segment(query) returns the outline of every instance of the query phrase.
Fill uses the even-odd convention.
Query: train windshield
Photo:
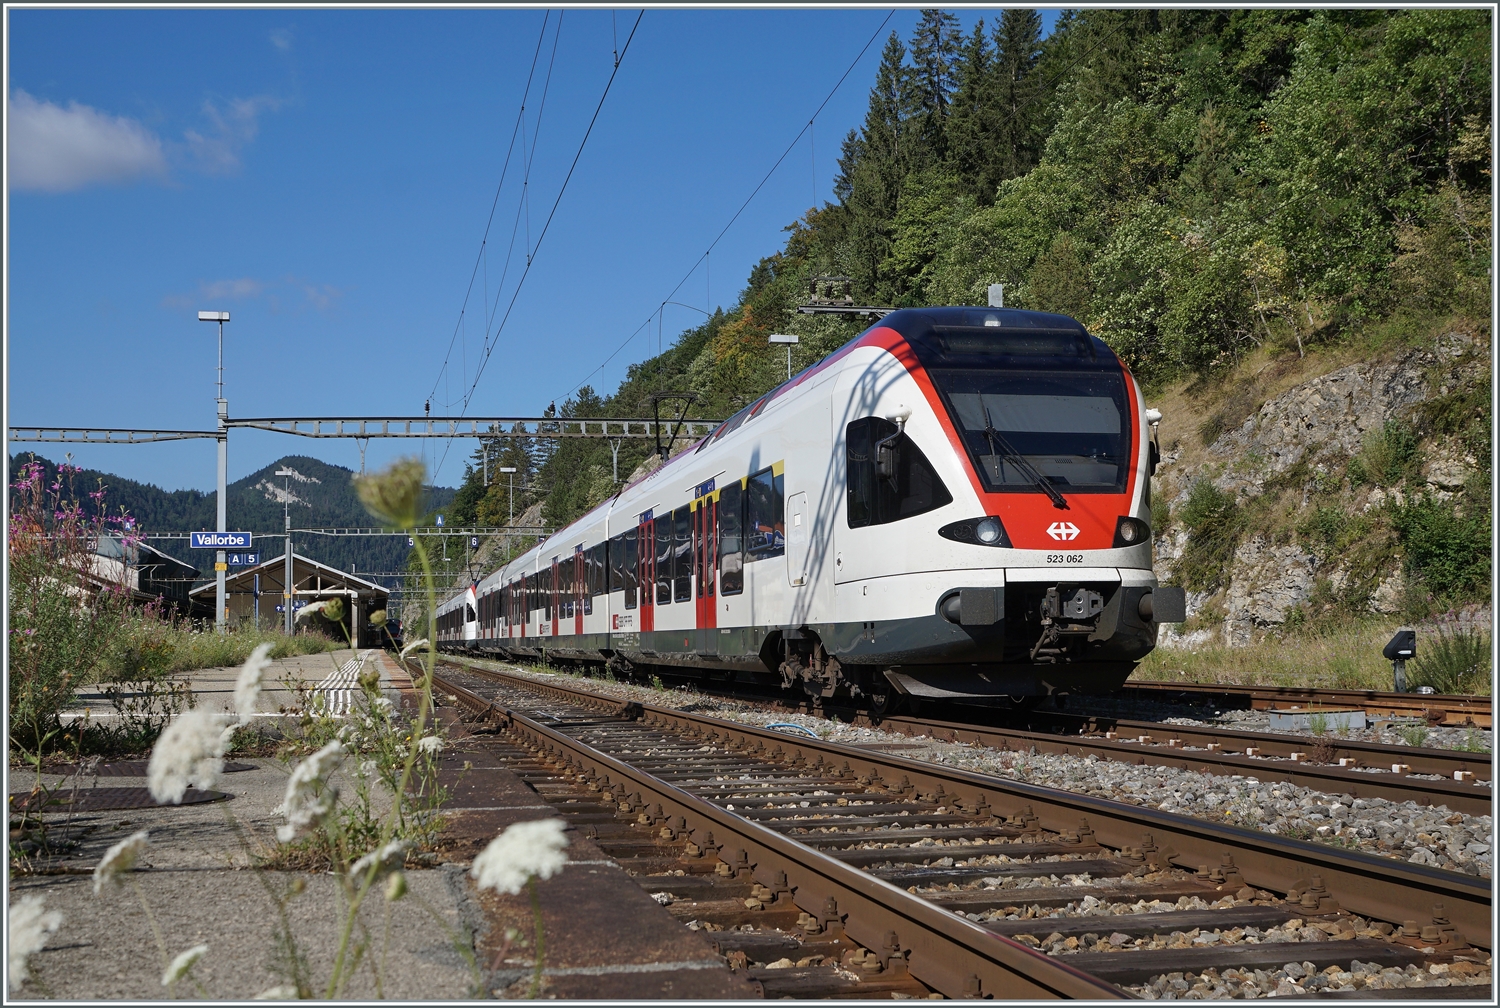
[[[1130,411],[1123,379],[1119,372],[973,368],[955,369],[932,368],[928,371],[943,396],[972,461],[991,492],[1038,492],[1041,478],[1063,493],[1119,493],[1126,489],[1131,447]]]

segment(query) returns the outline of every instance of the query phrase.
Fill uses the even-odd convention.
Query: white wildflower
[[[55,911],[43,912],[44,896],[28,896],[11,903],[8,915],[8,979],[12,990],[18,989],[29,976],[28,957],[43,948],[48,935],[56,931],[64,921],[62,915]]]
[[[567,859],[563,852],[569,842],[564,835],[565,823],[559,818],[513,824],[488,844],[474,860],[471,873],[480,889],[492,889],[500,893],[518,894],[531,878],[547,879],[561,870]]]
[[[347,751],[339,741],[333,741],[302,761],[294,770],[288,781],[283,806],[287,824],[277,829],[277,837],[283,842],[290,842],[306,829],[315,825],[332,811],[337,801],[338,791],[328,783],[328,779],[341,763]]]
[[[365,776],[369,776],[375,773],[378,768],[376,761],[372,760],[365,760],[360,765],[359,769],[361,774]]]
[[[371,851],[360,858],[351,866],[349,876],[356,882],[362,884],[365,875],[373,865],[377,865],[375,878],[378,879],[391,871],[400,867],[404,863],[406,852],[412,848],[412,842],[403,840],[388,843],[376,851]]]
[[[272,665],[268,655],[272,645],[268,643],[257,646],[241,668],[235,689],[234,702],[240,725],[247,725],[255,713],[261,689],[264,672]]]
[[[176,956],[164,972],[162,978],[162,985],[170,987],[185,976],[202,956],[206,954],[209,948],[207,944],[200,944],[183,952]]]
[[[430,641],[426,638],[422,638],[411,642],[404,646],[399,656],[404,659],[416,651],[429,645]]]
[[[296,1000],[300,997],[296,986],[282,985],[270,988],[254,996],[253,1000]]]
[[[419,751],[426,755],[435,756],[444,746],[443,740],[437,736],[431,735],[422,737],[418,744]]]
[[[371,705],[372,709],[385,716],[389,716],[393,709],[393,705],[392,701],[385,697],[379,697],[371,701]]]
[[[148,839],[148,831],[143,830],[135,833],[111,847],[106,853],[94,870],[93,875],[94,892],[97,896],[106,882],[119,884],[120,880],[119,876],[132,870],[136,862],[145,849]]]
[[[329,605],[330,600],[323,600],[318,602],[308,604],[298,609],[295,615],[295,620],[300,620],[321,612]]]
[[[227,742],[225,727],[232,719],[198,708],[178,716],[162,733],[153,749],[148,766],[148,782],[153,799],[160,803],[180,804],[189,783],[206,790],[214,786],[223,770],[223,757]]]

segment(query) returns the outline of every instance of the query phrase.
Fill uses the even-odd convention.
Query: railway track
[[[853,710],[836,712],[849,721],[911,736],[1004,749],[1034,749],[1040,753],[1102,758],[1206,772],[1222,776],[1271,774],[1296,785],[1330,793],[1446,807],[1471,815],[1489,815],[1493,805],[1492,766],[1489,754],[1405,746],[1338,738],[1335,734],[1316,737],[1120,719],[1090,715],[1034,711],[1025,716],[1030,730],[992,721],[951,721],[929,716],[890,715],[877,718]],[[785,702],[773,696],[746,696],[744,691],[718,690],[708,683],[692,681],[694,690],[741,700],[762,701],[784,709]],[[465,662],[473,660],[449,656],[452,661]]]
[[[1358,708],[1375,717],[1420,717],[1435,725],[1489,727],[1493,726],[1493,699],[1483,696],[1407,693],[1285,686],[1246,686],[1227,684],[1201,684],[1129,680],[1118,692],[1125,696],[1136,696],[1161,702],[1185,701],[1256,710],[1264,710],[1293,707]]]
[[[1054,731],[1030,731],[986,725],[901,716],[881,718],[879,725],[884,730],[954,742],[971,742],[995,748],[1034,748],[1039,752],[1140,762],[1225,775],[1273,775],[1297,785],[1335,794],[1440,805],[1473,815],[1489,814],[1492,807],[1491,765],[1486,754],[1397,746],[1327,737],[1317,738],[1157,723],[1047,714],[1041,720],[1053,722]]]
[[[446,665],[433,684],[476,719],[491,721],[546,780],[537,783],[589,796],[563,805],[606,847],[679,914],[713,933],[722,954],[747,968],[771,996],[894,996],[1118,998],[1194,981],[1245,993],[1290,962],[1309,990],[1342,983],[1357,970],[1440,969],[1459,977],[1483,970],[1469,946],[1490,944],[1490,881],[1086,796],[1004,780],[837,743],[797,739],[737,722],[601,697],[580,688]],[[1489,996],[1488,986],[1446,988],[1447,996]],[[1306,940],[1293,944],[1243,939],[1292,933]]]

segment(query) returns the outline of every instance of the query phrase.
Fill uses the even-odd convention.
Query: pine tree
[[[992,169],[999,175],[995,182],[1027,173],[1037,163],[1044,137],[1041,127],[1043,110],[1040,75],[1036,73],[1041,54],[1041,17],[1035,10],[1010,9],[1005,11],[995,31],[994,100],[999,119],[994,152],[997,157]]]
[[[965,189],[986,204],[992,200],[995,190],[988,169],[992,156],[990,148],[995,125],[995,109],[992,101],[992,54],[983,19],[980,19],[963,45],[955,74],[957,85],[950,107],[947,134],[947,152],[950,168]]]
[[[956,72],[962,39],[956,15],[935,9],[925,9],[913,35],[911,45],[912,66],[909,72],[909,107],[905,116],[913,124],[910,134],[920,142],[921,150],[909,152],[923,160],[942,158],[946,144],[946,129],[951,95],[957,85]],[[920,166],[912,162],[907,169]]]

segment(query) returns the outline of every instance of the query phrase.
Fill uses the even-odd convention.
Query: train
[[[945,307],[894,310],[821,361],[771,390],[577,520],[439,604],[436,622],[440,649],[571,664],[624,676],[661,673],[720,682],[751,681],[882,712],[898,703],[948,700],[1018,706],[1118,688],[1155,645],[1159,623],[1185,619],[1183,589],[1159,584],[1152,565],[1150,478],[1159,461],[1156,422],[1128,368],[1107,345],[1070,316],[1008,308]]]

